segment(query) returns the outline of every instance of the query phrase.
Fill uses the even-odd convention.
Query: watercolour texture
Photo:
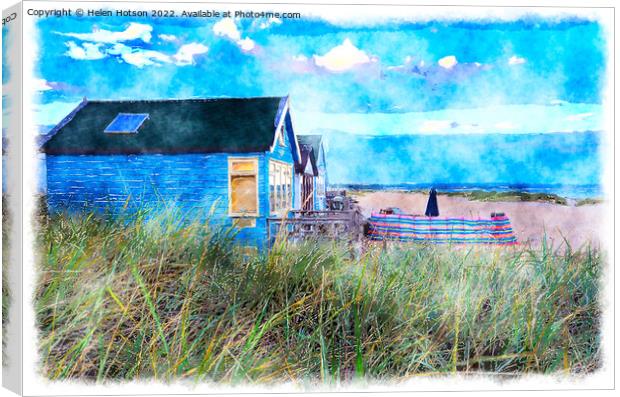
[[[228,391],[500,390],[550,387],[549,378],[563,388],[606,388],[613,384],[613,339],[609,335],[613,268],[612,99],[613,8],[538,8],[394,6],[361,5],[44,2],[25,1],[3,12],[3,185],[3,385],[20,394],[201,393]]]

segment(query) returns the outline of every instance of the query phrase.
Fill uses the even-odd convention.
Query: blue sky
[[[327,145],[343,148],[343,142],[350,142],[352,150],[331,153],[328,165],[336,183],[396,183],[410,180],[401,175],[416,175],[415,169],[425,165],[415,163],[410,155],[419,149],[420,140],[398,139],[407,135],[535,134],[556,132],[559,153],[569,153],[557,175],[553,174],[558,158],[536,148],[534,157],[524,154],[520,139],[501,140],[506,156],[493,156],[493,167],[475,158],[493,153],[493,147],[462,150],[470,140],[453,141],[459,150],[438,151],[421,161],[433,161],[436,170],[458,170],[452,173],[433,172],[417,182],[459,181],[466,175],[469,182],[537,183],[537,167],[545,170],[545,182],[596,183],[601,165],[597,139],[587,138],[587,151],[562,134],[603,130],[603,91],[606,85],[606,35],[597,21],[575,18],[527,16],[514,20],[427,20],[423,22],[383,19],[375,21],[347,23],[346,19],[238,19],[50,18],[38,20],[39,61],[35,70],[40,97],[36,115],[38,125],[55,125],[85,97],[93,99],[139,99],[209,97],[291,96],[294,127],[298,133],[323,133]],[[345,156],[364,156],[364,140],[353,140],[353,135],[393,136],[393,140],[371,141],[389,151],[392,145],[413,145],[401,150],[406,156],[394,163],[364,163],[352,174],[342,172],[355,160]],[[511,172],[529,166],[527,174]],[[494,140],[476,140],[478,146]]]
[[[600,108],[606,55],[603,31],[597,23],[578,19],[545,19],[532,17],[510,22],[481,23],[460,21],[402,22],[348,26],[319,19],[286,20],[268,19],[137,19],[113,18],[48,18],[39,21],[40,52],[37,72],[41,94],[41,124],[48,124],[63,116],[80,98],[158,98],[291,95],[295,112],[306,113],[305,121],[320,113],[397,114],[427,111],[426,124],[414,123],[411,133],[438,132],[518,132],[520,128],[548,133],[552,129],[569,130],[577,119],[579,129],[599,129],[601,113]],[[527,107],[511,105],[535,105],[548,107],[549,113],[540,110],[540,128],[529,120],[526,127],[518,121],[530,119]],[[472,113],[471,108],[503,109],[498,113],[494,111]]]

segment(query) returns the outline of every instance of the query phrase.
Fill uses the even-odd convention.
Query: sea
[[[339,190],[337,189],[378,191],[378,190],[401,191],[427,191],[434,187],[440,193],[452,193],[477,191],[498,192],[507,192],[516,191],[528,193],[533,193],[554,194],[566,198],[579,200],[588,198],[597,199],[602,198],[604,194],[602,186],[593,184],[586,185],[532,184],[519,184],[471,183],[463,184],[441,183],[403,183],[399,184],[343,184],[331,185],[330,189]]]
[[[597,132],[576,132],[570,133],[527,134],[498,134],[426,136],[417,135],[399,136],[359,136],[331,133],[326,136],[329,146],[326,157],[329,184],[354,189],[427,190],[433,187],[442,192],[462,192],[478,190],[503,192],[508,191],[555,194],[562,197],[576,199],[603,197],[602,181],[603,161],[601,153],[601,134]]]

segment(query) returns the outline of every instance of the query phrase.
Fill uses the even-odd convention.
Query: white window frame
[[[293,207],[294,176],[292,164],[277,160],[271,159],[269,161],[268,175],[269,181],[268,193],[269,209],[271,215],[281,215],[286,212],[290,211]],[[281,186],[289,186],[284,207],[278,205],[279,199],[274,194],[274,200],[277,204],[273,210],[271,204],[272,193],[271,191],[272,187],[271,180],[272,176],[271,174],[272,164],[278,169],[287,169],[289,180],[284,180],[284,183],[281,183]],[[276,183],[274,183],[273,187],[277,190]],[[277,177],[274,174],[274,179]]]
[[[326,190],[324,174],[320,171],[319,170],[319,175],[315,178],[315,182],[316,188],[315,188],[317,195],[322,197],[326,195]]]
[[[284,134],[285,130],[285,128],[283,124],[280,128],[278,135],[278,142],[280,146],[285,147],[286,147],[286,142]]]
[[[258,157],[228,157],[228,212],[230,217],[260,217],[260,208],[259,193],[260,189],[259,166],[259,161]],[[256,179],[256,212],[248,213],[250,212],[238,213],[233,212],[232,207],[232,177],[237,175],[246,176],[254,175]],[[234,162],[253,162],[255,171],[251,172],[232,172]]]

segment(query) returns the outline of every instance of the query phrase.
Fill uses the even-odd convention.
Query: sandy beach
[[[440,216],[446,217],[488,218],[492,212],[503,212],[510,218],[519,243],[539,245],[545,232],[555,247],[559,247],[563,243],[565,238],[573,248],[578,248],[587,243],[592,243],[595,247],[601,244],[602,217],[609,213],[605,208],[606,204],[594,204],[578,206],[573,205],[562,205],[543,202],[493,202],[471,201],[464,197],[439,195],[438,200]],[[428,198],[427,194],[411,192],[354,192],[350,193],[358,200],[364,214],[367,218],[372,212],[388,207],[397,207],[409,214],[423,215],[425,210]]]

